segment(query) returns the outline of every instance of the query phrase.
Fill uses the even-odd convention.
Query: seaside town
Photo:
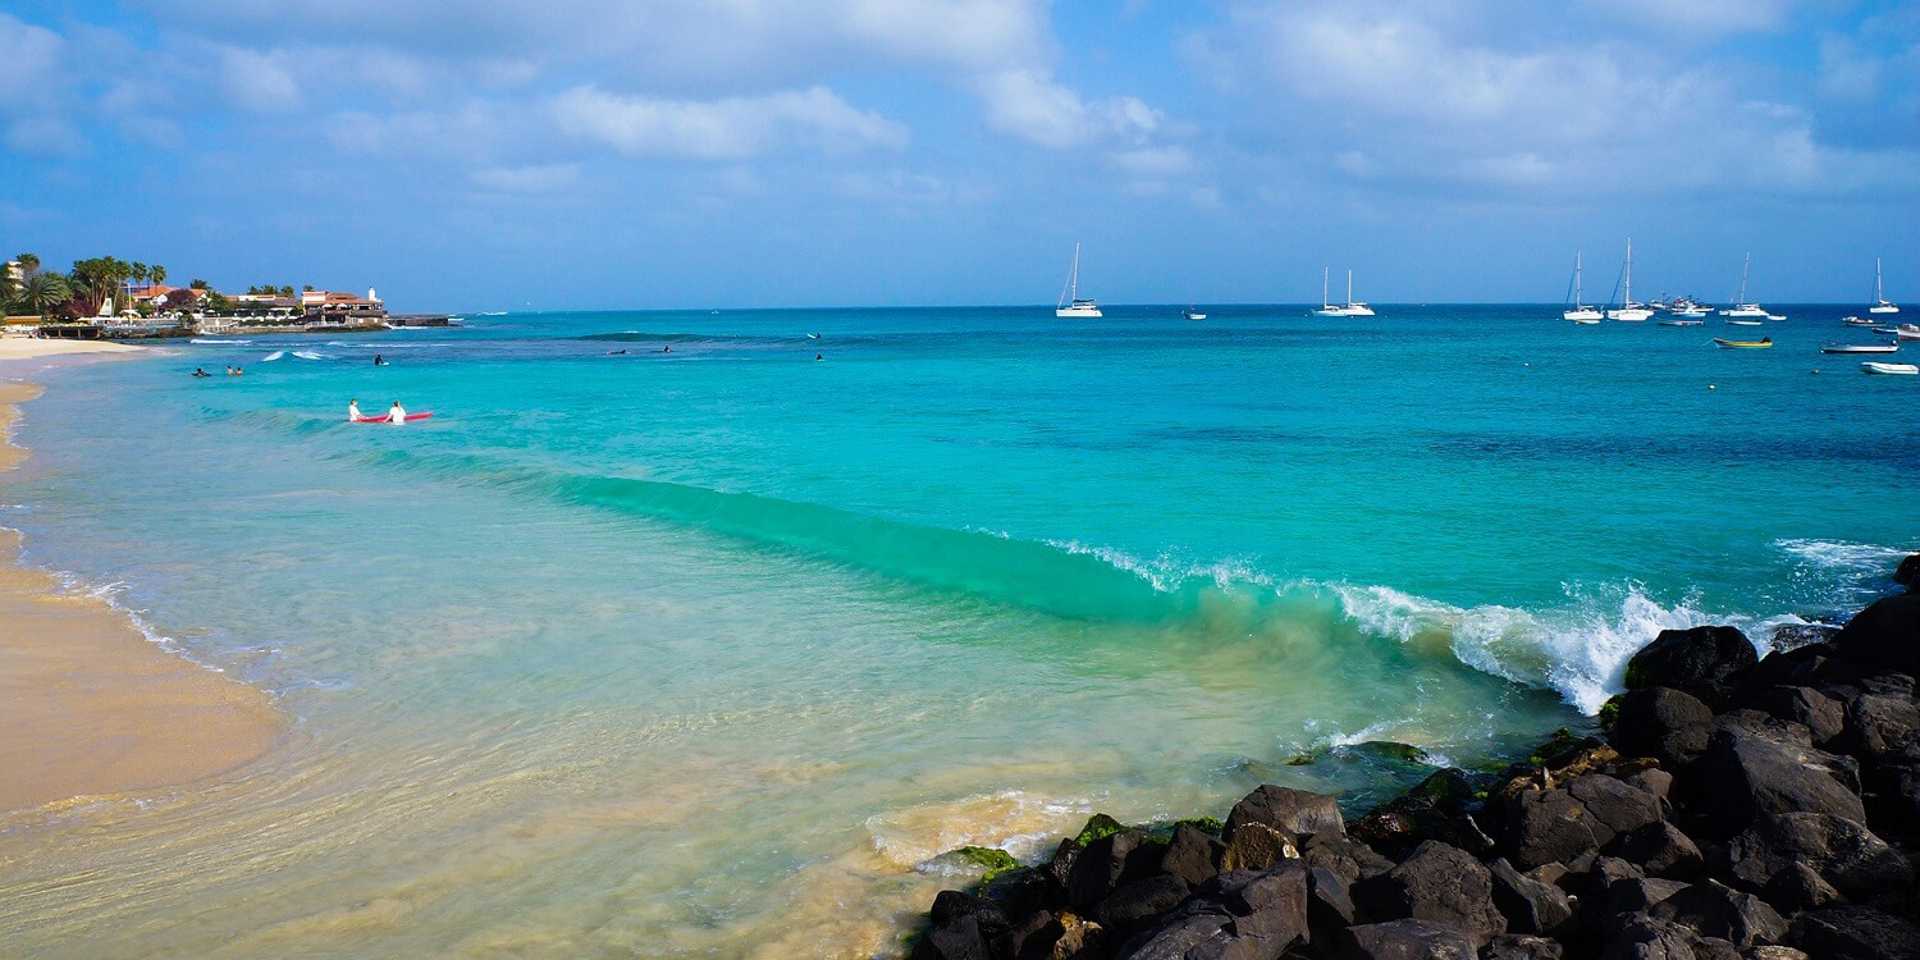
[[[451,317],[435,314],[391,315],[373,287],[361,294],[285,284],[249,285],[244,292],[226,292],[197,277],[180,286],[169,285],[166,266],[124,261],[111,256],[76,260],[67,272],[48,269],[34,253],[22,253],[7,261],[0,282],[0,307],[4,307],[4,335],[85,340],[160,339],[208,334],[374,331],[400,326],[447,326]]]

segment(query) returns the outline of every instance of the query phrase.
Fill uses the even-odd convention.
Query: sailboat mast
[[[1329,280],[1330,268],[1323,265],[1323,309],[1330,306],[1328,295],[1329,293]]]
[[[1881,258],[1876,257],[1876,270],[1875,301],[1876,305],[1885,301],[1882,280],[1882,273]]]
[[[1750,252],[1746,254],[1743,266],[1743,273],[1740,293],[1737,299],[1737,304],[1745,304],[1747,301],[1747,293],[1748,279],[1750,271],[1751,256]]]
[[[1583,304],[1582,281],[1582,251],[1576,251],[1576,269],[1574,281],[1575,289],[1574,302],[1576,309]]]
[[[1353,303],[1352,290],[1352,271],[1349,267],[1347,271],[1347,294],[1346,299],[1347,305],[1351,307]]]
[[[1631,238],[1627,238],[1624,277],[1624,305],[1632,305],[1631,286],[1632,253]]]
[[[1081,244],[1076,242],[1072,267],[1070,273],[1070,300],[1078,300],[1077,287],[1078,267],[1080,258]]]

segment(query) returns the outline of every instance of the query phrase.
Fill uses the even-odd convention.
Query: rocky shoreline
[[[1019,866],[1001,852],[972,848],[959,852],[988,871],[973,889],[941,891],[910,949],[912,960],[1472,960],[1877,960],[1920,957],[1920,698],[1920,554],[1901,563],[1893,579],[1906,590],[1869,605],[1840,630],[1761,658],[1741,631],[1724,625],[1664,632],[1630,660],[1623,692],[1601,711],[1602,738],[1560,736],[1498,774],[1444,769],[1350,823],[1331,796],[1264,784],[1235,804],[1226,819],[1128,827],[1099,814],[1041,865]]]

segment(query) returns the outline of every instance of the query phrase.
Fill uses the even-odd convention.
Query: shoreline
[[[229,772],[263,756],[280,739],[287,723],[265,692],[170,653],[150,641],[125,614],[97,598],[61,592],[54,575],[19,563],[22,534],[0,527],[0,727],[9,733],[0,743],[0,813],[17,812],[73,799],[185,785]],[[37,385],[0,380],[0,483],[30,452],[11,443],[11,427],[21,414],[19,406],[43,393]],[[120,350],[53,350],[45,353],[0,355],[7,358]]]
[[[46,339],[12,336],[0,336],[0,361],[33,359],[49,357],[89,354],[135,353],[147,348],[106,340],[72,340],[53,338]],[[0,401],[7,404],[13,401]]]

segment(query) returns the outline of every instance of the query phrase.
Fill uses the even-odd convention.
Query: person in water
[[[356,422],[363,419],[363,415],[357,404],[357,399],[350,400],[348,411],[348,422]]]
[[[195,371],[190,375],[196,378],[207,378],[212,376],[202,368],[196,367]]]
[[[671,353],[671,347],[670,345],[664,346],[662,352],[665,353]]]
[[[610,351],[608,355],[612,356],[617,355],[626,355],[629,351],[623,348],[618,350]]]
[[[373,359],[373,365],[378,366],[383,366],[388,365],[388,361],[386,361],[382,355],[377,354]]]
[[[816,362],[823,361],[824,359],[822,354],[817,353],[815,359]]]
[[[388,417],[388,423],[395,425],[403,425],[406,421],[407,414],[400,402],[396,400],[391,406]]]

